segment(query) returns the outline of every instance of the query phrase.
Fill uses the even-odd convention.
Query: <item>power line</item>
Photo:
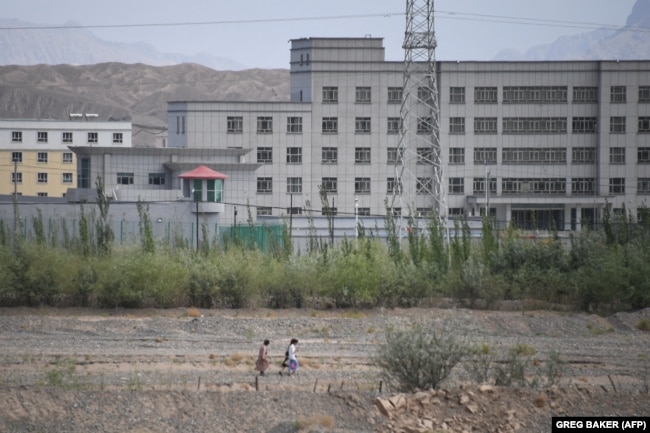
[[[0,30],[46,30],[81,29],[133,28],[194,26],[219,25],[229,25],[315,21],[339,20],[369,18],[390,18],[398,16],[404,16],[405,12],[385,12],[381,13],[345,15],[275,18],[231,20],[199,21],[156,23],[112,24],[73,25],[75,24],[59,25],[5,27],[0,27]],[[650,32],[650,28],[635,26],[623,26],[611,24],[546,19],[510,16],[482,14],[438,10],[436,18],[469,21],[476,21],[509,24],[517,24],[541,26],[589,29],[599,29],[603,28],[614,30]]]
[[[92,29],[117,28],[165,27],[186,26],[221,25],[244,24],[286,22],[328,20],[354,19],[363,18],[387,18],[395,16],[403,16],[404,12],[394,12],[392,13],[385,13],[349,15],[302,17],[284,18],[271,18],[261,19],[239,20],[203,21],[185,22],[157,23],[121,24],[93,25],[74,25],[52,26],[35,26],[13,27],[0,27],[0,30],[40,30],[63,29]]]
[[[611,24],[594,23],[574,21],[558,20],[520,17],[478,14],[466,13],[461,13],[450,11],[436,11],[438,14],[445,14],[435,18],[458,20],[511,24],[518,24],[536,26],[573,28],[582,29],[603,29],[620,31],[641,32],[650,32],[650,28],[638,26],[623,26]]]

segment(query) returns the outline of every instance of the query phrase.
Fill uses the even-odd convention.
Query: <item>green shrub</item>
[[[212,308],[217,305],[218,289],[218,278],[214,270],[213,264],[208,260],[197,254],[194,260],[187,260],[186,265],[189,269],[188,294],[189,305],[200,308]]]
[[[480,384],[489,382],[489,375],[493,364],[495,360],[495,355],[494,353],[487,344],[481,344],[471,349],[470,355],[467,360],[463,365],[470,378]]]
[[[650,332],[650,320],[646,319],[641,319],[637,324],[636,326],[639,330],[648,332],[649,330]]]
[[[146,253],[136,249],[129,249],[120,254],[116,254],[102,261],[95,262],[100,269],[98,276],[98,292],[100,306],[135,308],[151,307],[164,308],[185,305],[189,278],[187,269],[180,260],[176,260],[174,256],[161,252],[154,254]]]
[[[533,362],[532,357],[536,354],[536,350],[531,346],[524,344],[517,344],[509,349],[506,359],[501,363],[495,367],[495,384],[498,386],[518,386],[522,387],[529,386],[533,387],[538,384],[537,377],[529,378],[531,367]]]
[[[424,390],[432,388],[437,389],[444,380],[448,378],[455,366],[465,357],[471,353],[471,349],[463,336],[457,336],[458,332],[451,323],[445,322],[439,325],[433,322],[426,324],[414,324],[407,328],[399,329],[389,328],[385,330],[385,341],[379,344],[378,350],[375,360],[376,365],[380,368],[384,377],[401,391],[410,392],[417,389]]]

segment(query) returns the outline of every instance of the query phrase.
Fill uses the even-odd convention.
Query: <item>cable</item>
[[[305,21],[334,20],[368,18],[387,18],[406,15],[404,12],[383,12],[385,13],[347,15],[321,16],[236,20],[201,21],[158,23],[115,24],[97,25],[66,25],[56,26],[52,25],[42,26],[0,27],[0,30],[46,30],[69,29],[95,29],[120,28],[167,27],[190,26],[220,25],[274,23]],[[621,26],[617,25],[574,21],[543,19],[522,17],[480,14],[438,10],[436,14],[446,14],[435,18],[513,24],[517,24],[558,27],[597,29],[604,28],[614,30],[650,32],[650,28],[633,26]]]
[[[228,20],[216,21],[194,22],[151,23],[129,24],[86,25],[41,26],[9,27],[0,27],[0,30],[40,30],[63,29],[88,29],[111,28],[159,27],[188,26],[217,25],[245,24],[260,23],[286,22],[303,21],[332,20],[367,18],[374,18],[381,17],[385,18],[405,15],[402,11],[401,12],[387,13],[330,16],[312,17],[276,18],[241,20]]]
[[[574,21],[556,20],[532,18],[492,15],[465,13],[461,13],[450,11],[435,11],[438,13],[447,14],[450,16],[437,16],[436,18],[461,20],[513,24],[518,24],[542,26],[589,29],[601,29],[605,28],[611,30],[639,32],[650,32],[650,28],[637,26],[624,26],[609,24],[594,23]],[[478,17],[476,18],[457,18],[454,16],[459,16]]]

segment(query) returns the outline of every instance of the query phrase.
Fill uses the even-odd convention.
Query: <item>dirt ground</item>
[[[152,310],[0,309],[0,432],[270,432],[430,432],[443,431],[472,432],[551,432],[551,416],[650,416],[650,333],[639,330],[637,324],[650,319],[650,309],[606,317],[557,311],[489,311],[452,308],[355,311],[273,310]],[[504,354],[515,345],[534,347],[533,365],[543,366],[554,352],[562,358],[561,375],[553,387],[505,387],[471,382],[463,368],[459,366],[441,389],[402,395],[383,379],[371,360],[387,326],[404,326],[414,321],[453,323],[458,335],[473,344],[486,344],[496,353]],[[289,339],[299,338],[300,371],[293,378],[277,374]],[[272,365],[265,376],[258,376],[253,368],[259,344],[268,337]]]

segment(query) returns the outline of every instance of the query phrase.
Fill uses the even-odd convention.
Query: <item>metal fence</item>
[[[203,223],[172,221],[153,220],[148,222],[153,238],[158,245],[176,247],[197,248],[208,241],[210,248],[224,247],[230,244],[238,243],[247,247],[257,247],[264,251],[269,251],[275,248],[283,248],[285,226],[277,224],[265,224],[229,226]],[[13,219],[0,219],[0,229],[7,240],[16,234],[27,240],[37,241],[40,237],[52,245],[68,245],[81,241],[81,219],[23,217],[17,221]],[[140,244],[145,223],[141,221],[122,220],[108,222],[114,236],[113,244],[129,246]],[[96,219],[88,218],[88,237],[92,243],[96,238]]]

